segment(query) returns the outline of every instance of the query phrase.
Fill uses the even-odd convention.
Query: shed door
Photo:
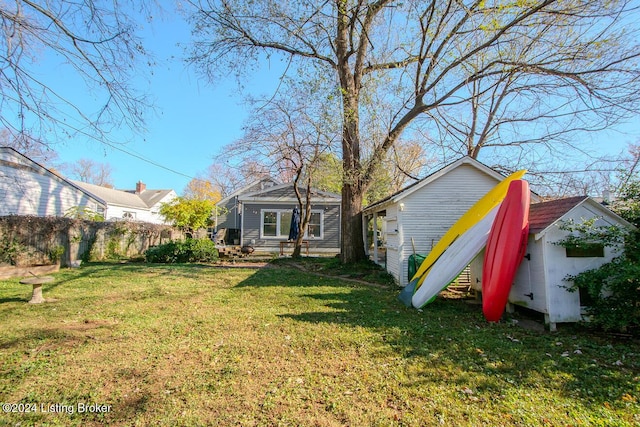
[[[532,308],[536,305],[535,302],[536,298],[540,298],[544,295],[535,295],[532,286],[532,264],[531,257],[528,252],[522,261],[517,271],[512,288],[509,295],[509,302]]]

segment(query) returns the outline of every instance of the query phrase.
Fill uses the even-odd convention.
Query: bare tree
[[[51,2],[28,0],[13,0],[0,3],[0,125],[25,144],[47,146],[76,135],[108,141],[110,132],[115,128],[140,129],[144,124],[143,115],[148,106],[146,97],[133,88],[133,77],[142,74],[141,64],[152,63],[136,34],[140,25],[135,19],[152,19],[146,1],[138,2],[126,0],[114,2],[94,0],[80,2],[63,0]],[[76,85],[84,88],[82,98],[59,83],[57,76],[42,73],[42,64],[55,65],[64,73],[78,77]]]
[[[38,143],[34,143],[34,138],[18,136],[18,139],[6,128],[4,129],[0,129],[0,146],[10,147],[33,160],[46,166],[49,168],[57,167],[58,153],[46,146]]]
[[[83,158],[70,165],[66,165],[65,169],[68,169],[71,176],[82,182],[93,184],[109,188],[113,188],[113,179],[111,175],[113,170],[110,164],[96,162],[90,159]]]
[[[421,119],[433,120],[443,108],[458,106],[478,98],[469,87],[475,82],[520,74],[547,86],[549,98],[571,94],[581,109],[593,105],[600,111],[618,105],[630,112],[638,111],[640,72],[636,64],[640,51],[636,46],[637,26],[629,26],[629,16],[637,16],[637,7],[631,0],[597,1],[540,0],[524,2],[511,2],[476,0],[407,0],[400,2],[389,0],[338,0],[319,2],[194,0],[193,26],[197,38],[190,60],[212,79],[231,68],[242,78],[245,66],[265,57],[282,59],[293,64],[286,70],[314,78],[320,74],[331,76],[338,82],[341,108],[343,181],[342,190],[342,260],[348,263],[365,257],[361,210],[364,196],[387,155],[403,133],[419,127]],[[362,125],[374,120],[384,122],[386,132],[368,135]],[[375,100],[384,99],[384,110],[375,110]],[[370,151],[366,153],[362,142],[370,138]],[[516,93],[513,103],[527,95]],[[567,106],[567,112],[579,107]]]
[[[241,158],[245,164],[248,158],[270,171],[270,175],[274,176],[285,182],[292,182],[301,216],[292,257],[300,257],[303,238],[311,219],[312,212],[313,182],[321,171],[316,169],[325,165],[320,162],[331,152],[334,141],[338,139],[339,131],[325,125],[330,119],[330,105],[308,95],[318,84],[292,86],[284,92],[268,101],[253,99],[254,110],[244,128],[244,137],[223,148],[221,157],[228,159]]]

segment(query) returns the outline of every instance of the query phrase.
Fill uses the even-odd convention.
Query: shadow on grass
[[[28,293],[28,295],[23,298],[19,297],[0,298],[0,304],[6,303],[17,302],[28,302],[31,298],[32,294],[32,290],[30,289]]]
[[[507,322],[488,324],[483,318],[480,307],[461,300],[437,300],[421,311],[406,308],[396,299],[399,292],[397,288],[373,286],[326,276],[327,270],[307,272],[276,262],[269,267],[253,271],[239,283],[233,277],[233,292],[247,292],[249,288],[265,288],[284,300],[278,316],[298,323],[312,325],[323,323],[339,325],[348,334],[351,328],[356,336],[362,327],[371,332],[369,351],[373,352],[372,356],[403,358],[405,373],[402,386],[416,387],[423,383],[439,383],[459,389],[472,386],[476,395],[492,398],[501,395],[505,389],[555,389],[566,395],[596,405],[621,401],[623,395],[637,395],[640,347],[637,343],[602,342],[589,335],[569,329],[553,334],[526,330]],[[221,270],[205,265],[166,265],[93,263],[76,270],[66,270],[55,274],[56,281],[52,286],[58,287],[88,278],[108,281],[114,274],[137,276],[200,278],[218,274]],[[85,334],[82,330],[59,329],[49,331],[44,325],[42,331],[27,330],[21,342],[34,343],[43,337],[59,342],[53,345],[77,345]],[[6,303],[19,302],[5,307],[21,314],[26,300],[15,298],[12,292],[3,296]],[[21,344],[9,337],[0,347],[7,349]],[[13,375],[8,373],[2,380],[12,381]],[[341,270],[333,273],[346,276],[347,271]],[[157,294],[150,288],[149,299]],[[145,401],[131,403],[144,406]],[[148,296],[143,291],[138,298]],[[262,297],[260,291],[253,296]],[[312,304],[299,304],[305,300]]]
[[[438,299],[421,310],[407,308],[397,300],[398,288],[384,288],[343,281],[339,278],[318,277],[284,265],[275,268],[260,270],[236,286],[237,290],[249,287],[290,287],[303,290],[294,294],[296,298],[306,298],[318,301],[323,310],[279,314],[281,318],[313,324],[326,323],[365,328],[379,335],[381,341],[406,360],[410,378],[405,385],[412,386],[427,382],[439,382],[450,385],[453,375],[455,387],[463,388],[468,385],[468,378],[473,377],[477,392],[499,397],[505,390],[519,387],[534,390],[541,386],[547,389],[561,390],[566,397],[583,399],[595,405],[623,404],[625,394],[634,396],[637,390],[637,377],[640,371],[638,359],[640,347],[637,342],[616,342],[598,341],[584,329],[569,327],[554,334],[525,329],[506,319],[497,324],[490,324],[484,319],[480,305],[460,299]],[[434,375],[433,366],[442,366],[442,374]],[[621,358],[626,358],[624,365],[616,361]]]

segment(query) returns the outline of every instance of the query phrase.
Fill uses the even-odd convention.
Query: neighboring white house
[[[593,199],[585,196],[580,196],[532,204],[530,210],[530,230],[526,256],[519,268],[509,296],[509,303],[522,306],[544,314],[546,324],[554,331],[558,322],[576,322],[582,320],[583,303],[579,292],[570,292],[566,289],[573,283],[565,279],[570,276],[599,267],[620,254],[610,247],[597,247],[588,252],[569,249],[557,244],[569,235],[568,231],[561,229],[563,222],[571,220],[576,223],[596,218],[595,226],[610,226],[633,227],[629,223]],[[475,290],[481,291],[483,251],[471,264],[471,283]]]
[[[135,190],[117,190],[78,181],[71,181],[76,185],[82,188],[89,193],[94,195],[105,201],[106,205],[104,216],[105,220],[126,220],[139,221],[159,224],[163,224],[167,223],[159,213],[160,208],[164,203],[168,203],[174,200],[177,196],[174,190],[154,190],[146,189],[146,185],[141,182],[137,182]]]
[[[505,177],[487,166],[470,157],[463,157],[400,191],[382,200],[367,206],[363,211],[365,228],[370,221],[374,230],[372,246],[367,245],[369,249],[369,255],[377,262],[386,266],[387,271],[394,276],[399,285],[404,286],[408,283],[408,259],[414,253],[426,255],[454,223],[477,201]],[[538,201],[538,197],[532,193],[532,200]]]
[[[86,208],[99,213],[106,208],[106,202],[98,196],[87,191],[53,171],[48,169],[9,147],[0,147],[0,216],[15,215],[54,216],[63,216],[72,208]]]

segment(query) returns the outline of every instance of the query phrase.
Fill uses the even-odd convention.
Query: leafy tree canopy
[[[160,213],[165,219],[169,221],[175,226],[188,231],[193,231],[211,226],[211,218],[215,203],[211,200],[194,199],[179,197],[170,202],[162,205],[160,209]]]

